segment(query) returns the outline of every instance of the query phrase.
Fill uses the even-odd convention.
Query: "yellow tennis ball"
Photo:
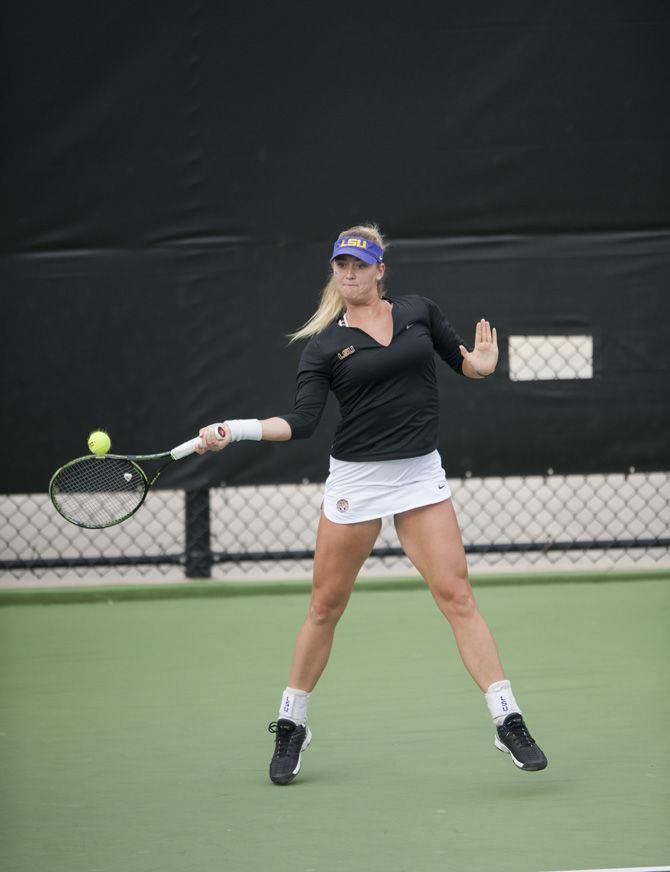
[[[92,431],[88,438],[88,449],[94,454],[98,456],[102,456],[108,453],[111,447],[111,441],[109,435],[103,430]]]

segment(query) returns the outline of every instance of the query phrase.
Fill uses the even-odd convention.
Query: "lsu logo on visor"
[[[338,247],[355,247],[364,249],[368,249],[368,240],[360,238],[352,237],[347,238],[343,238],[338,241]]]

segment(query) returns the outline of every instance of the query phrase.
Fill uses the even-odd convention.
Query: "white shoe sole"
[[[311,730],[307,726],[306,736],[301,748],[301,752],[298,759],[297,765],[293,772],[294,777],[299,773],[301,766],[301,758],[302,752],[306,750],[310,744],[312,739],[312,735]]]
[[[512,760],[517,767],[523,769],[523,764],[516,759],[510,750],[501,742],[496,735],[494,738],[495,747],[501,752],[509,754]]]

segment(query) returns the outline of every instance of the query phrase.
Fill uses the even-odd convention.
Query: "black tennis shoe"
[[[275,734],[275,750],[270,765],[269,772],[272,783],[284,785],[290,784],[299,772],[301,764],[301,754],[310,744],[312,737],[310,729],[305,725],[297,725],[292,721],[285,718],[269,724],[268,731]]]
[[[512,713],[506,717],[502,725],[496,728],[495,746],[502,752],[509,753],[514,763],[517,767],[526,771],[538,771],[546,768],[548,762],[546,757],[528,731],[520,713]]]

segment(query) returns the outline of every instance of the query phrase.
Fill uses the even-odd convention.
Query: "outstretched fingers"
[[[483,318],[476,323],[474,348],[473,352],[468,352],[464,345],[459,345],[459,349],[463,358],[467,358],[479,350],[486,352],[492,349],[497,352],[497,333],[496,328],[491,328],[490,322]]]
[[[497,345],[497,336],[496,329],[491,327],[490,322],[483,318],[477,322],[475,334],[475,347],[481,344],[490,344]]]

